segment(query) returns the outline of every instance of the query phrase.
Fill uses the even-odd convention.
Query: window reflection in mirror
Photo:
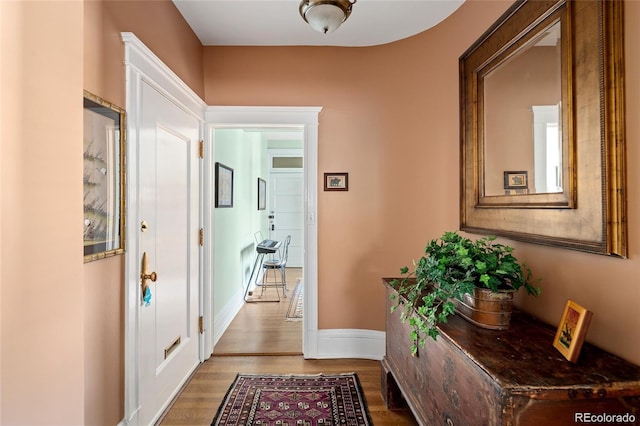
[[[560,22],[556,21],[536,34],[516,52],[500,63],[489,63],[486,72],[481,72],[482,79],[484,116],[484,196],[563,192],[563,145],[561,111],[562,85],[561,72],[562,62],[561,31]],[[511,171],[526,171],[528,178],[525,186],[517,189],[507,188],[505,173]]]
[[[534,174],[535,178],[534,183],[534,193],[551,193],[562,192],[562,144],[560,113],[560,105],[532,105],[533,125],[534,169]]]

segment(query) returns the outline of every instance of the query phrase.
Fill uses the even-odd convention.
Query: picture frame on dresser
[[[592,313],[572,300],[568,300],[565,305],[564,311],[553,342],[553,346],[570,362],[577,362],[591,319]]]

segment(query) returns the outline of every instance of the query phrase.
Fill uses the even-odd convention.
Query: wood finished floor
[[[380,392],[381,367],[379,361],[355,359],[306,360],[301,356],[302,338],[302,322],[290,322],[283,320],[289,304],[289,297],[278,303],[249,303],[244,306],[214,348],[214,354],[210,359],[202,363],[161,421],[160,425],[210,425],[213,418],[229,387],[238,373],[292,374],[303,374],[356,372],[363,388],[373,424],[377,426],[401,426],[417,424],[409,411],[387,411]],[[301,274],[301,270],[291,270],[287,269],[287,280],[289,287],[288,296],[292,293],[297,279]]]
[[[255,303],[246,303],[234,319],[214,348],[214,356],[243,355],[279,355],[297,355],[302,354],[302,321],[284,321],[297,280],[302,279],[302,268],[287,268],[286,277],[288,290],[284,299],[280,288],[280,302],[260,302],[260,300],[277,300],[276,288],[267,287],[261,297],[261,288],[256,288],[250,300],[259,300]]]

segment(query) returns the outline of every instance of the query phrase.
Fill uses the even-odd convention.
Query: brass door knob
[[[156,272],[152,272],[149,274],[147,274],[143,272],[141,275],[141,279],[144,280],[150,280],[154,283],[157,279],[157,274]]]
[[[156,282],[157,278],[157,274],[155,271],[150,273],[147,272],[148,266],[148,259],[147,254],[148,253],[144,252],[142,257],[141,266],[141,275],[140,273],[141,281],[141,298],[147,305],[149,301],[145,301],[145,297],[147,294],[148,289],[148,285],[147,280],[154,282]]]

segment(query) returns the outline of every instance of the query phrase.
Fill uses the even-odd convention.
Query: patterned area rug
[[[364,426],[373,425],[367,410],[365,398],[356,373],[333,375],[254,375],[238,374],[226,395],[212,422],[212,426],[241,426],[249,425],[272,426],[327,426],[331,425]]]
[[[301,280],[298,281],[291,296],[287,312],[285,316],[285,321],[303,321],[303,285]]]

